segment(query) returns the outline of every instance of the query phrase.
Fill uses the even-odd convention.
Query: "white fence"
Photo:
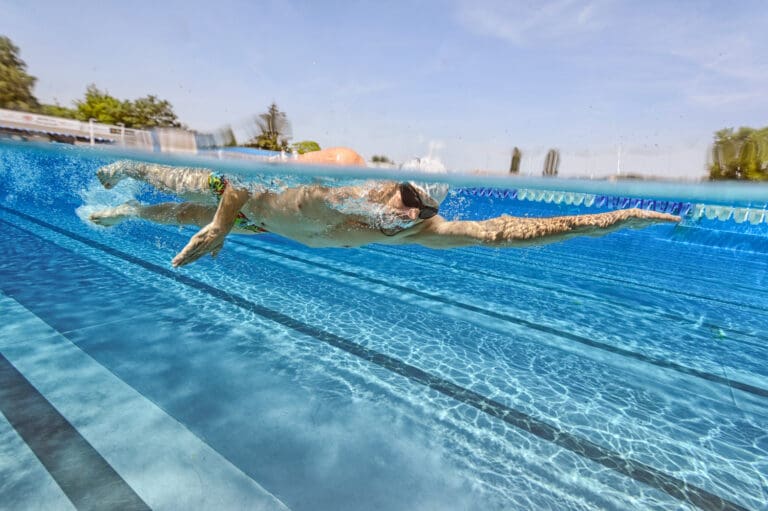
[[[21,136],[36,136],[59,141],[80,144],[108,144],[152,151],[175,152],[196,152],[198,148],[195,134],[186,130],[174,128],[157,128],[151,131],[128,128],[118,125],[103,124],[92,121],[87,122],[31,113],[0,109],[0,131]]]

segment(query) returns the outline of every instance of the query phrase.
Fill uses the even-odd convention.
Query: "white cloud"
[[[685,24],[674,24],[665,31],[664,37],[649,42],[649,50],[668,54],[688,64],[691,70],[687,77],[679,84],[687,98],[693,104],[714,109],[748,105],[765,108],[764,92],[768,87],[768,44],[763,35],[763,26],[768,20],[767,16],[755,13],[749,23],[743,18],[728,21],[710,20],[700,20]]]
[[[604,25],[599,17],[598,5],[605,2],[594,0],[588,1],[580,0],[552,0],[544,2],[500,2],[496,1],[482,2],[460,2],[457,11],[458,20],[471,31],[483,35],[502,39],[517,45],[521,45],[543,40],[565,39],[575,34],[592,32],[600,29]]]
[[[765,95],[760,92],[756,91],[750,92],[743,92],[705,93],[693,93],[688,96],[689,100],[700,105],[710,107],[716,107],[731,106],[737,104],[751,103],[753,104],[757,101],[761,101]]]

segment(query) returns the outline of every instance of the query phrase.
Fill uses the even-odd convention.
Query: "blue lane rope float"
[[[619,196],[599,195],[576,192],[567,192],[527,189],[506,189],[471,187],[457,189],[456,194],[462,195],[503,199],[523,200],[559,204],[615,209],[637,208],[678,215],[696,220],[703,218],[724,221],[732,220],[737,223],[747,222],[754,225],[768,222],[768,212],[765,207],[761,209],[752,207],[737,207],[694,203],[681,201],[646,199]]]

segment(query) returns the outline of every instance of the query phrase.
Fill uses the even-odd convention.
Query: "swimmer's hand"
[[[172,263],[173,267],[179,267],[191,263],[204,256],[205,254],[210,253],[212,257],[216,257],[223,247],[224,241],[229,231],[220,227],[213,222],[204,227],[192,237],[186,246],[173,258]]]
[[[172,261],[174,268],[193,262],[206,254],[211,253],[212,257],[216,257],[222,248],[226,237],[232,229],[238,212],[247,201],[250,195],[248,190],[227,185],[223,192],[216,212],[212,221],[198,232]]]
[[[645,210],[637,208],[630,208],[614,212],[618,219],[617,225],[627,228],[641,229],[659,223],[679,223],[682,219],[678,216],[649,210]]]

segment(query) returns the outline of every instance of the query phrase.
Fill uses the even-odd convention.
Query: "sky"
[[[396,161],[432,154],[453,170],[507,172],[515,145],[523,151],[522,174],[540,174],[547,149],[561,150],[560,176],[602,176],[619,172],[693,178],[705,173],[707,150],[715,131],[725,127],[768,126],[768,1],[744,1],[488,0],[402,1],[152,1],[114,2],[0,0],[0,33],[13,39],[36,82],[35,93],[41,101],[71,105],[91,82],[122,100],[153,94],[170,101],[183,124],[200,131],[215,130],[229,124],[240,128],[274,101],[291,121],[294,141],[313,139],[323,147],[350,146],[368,158],[380,153]]]

